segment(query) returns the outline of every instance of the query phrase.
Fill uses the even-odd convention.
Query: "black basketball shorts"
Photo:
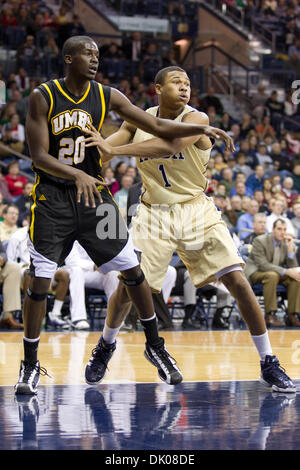
[[[31,214],[29,230],[29,248],[33,270],[36,277],[52,278],[58,267],[62,265],[72,248],[75,240],[79,242],[94,262],[104,274],[112,270],[121,271],[133,268],[139,264],[130,235],[116,203],[107,188],[101,190],[102,204],[95,196],[96,208],[85,206],[83,195],[80,203],[77,203],[77,187],[72,183],[64,185],[46,180],[41,181],[38,175],[32,193]]]

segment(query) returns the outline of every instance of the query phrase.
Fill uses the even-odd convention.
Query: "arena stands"
[[[191,106],[199,110],[204,110],[209,115],[211,124],[228,132],[233,137],[236,151],[232,153],[228,152],[221,141],[215,141],[207,171],[208,184],[207,191],[208,196],[214,196],[226,223],[240,248],[249,232],[239,233],[246,213],[252,221],[250,202],[256,192],[260,192],[259,211],[271,215],[277,200],[282,202],[281,216],[292,222],[295,232],[295,239],[300,238],[299,217],[300,191],[300,134],[298,128],[293,126],[287,118],[291,117],[300,123],[300,107],[294,104],[293,89],[287,87],[283,100],[277,96],[276,90],[268,92],[258,83],[257,93],[251,98],[251,108],[238,117],[227,110],[225,97],[213,89],[203,89],[192,82]],[[6,85],[6,101],[0,109],[0,164],[3,174],[0,178],[1,213],[6,204],[13,201],[18,205],[19,197],[24,199],[23,188],[27,181],[33,181],[24,129],[29,94],[40,83],[64,73],[60,51],[65,39],[71,35],[87,33],[76,14],[72,14],[62,5],[58,13],[54,13],[44,1],[24,2],[16,0],[10,4],[2,0],[0,4],[0,64],[0,78]],[[113,40],[100,49],[101,58],[99,71],[96,78],[101,83],[119,88],[132,102],[143,109],[156,105],[157,101],[153,80],[158,68],[180,64],[175,58],[171,40],[163,40],[161,48],[156,38],[136,32],[130,36],[126,35],[121,45]],[[265,68],[268,60],[278,61],[298,70],[300,61],[300,9],[298,2],[279,0],[274,2],[234,1],[219,2],[220,11],[225,2],[229,11],[244,9],[244,21],[250,28],[259,23],[276,32],[276,50],[271,59],[265,59]],[[151,13],[146,7],[150,2],[132,2],[124,1],[109,1],[110,6],[123,14],[155,14],[162,19],[169,16],[174,23],[182,17],[192,23],[196,5],[192,2],[151,2]],[[131,185],[140,180],[135,168],[135,159],[129,156],[125,158],[116,157],[105,171],[105,177],[115,193],[126,196]],[[108,136],[120,126],[121,120],[117,113],[110,112],[103,128],[103,136]],[[8,168],[15,161],[19,162],[18,173],[11,175]],[[18,222],[19,228],[27,224],[25,210]],[[13,189],[17,180],[18,192]]]

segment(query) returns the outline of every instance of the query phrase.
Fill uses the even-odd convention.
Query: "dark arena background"
[[[0,325],[0,450],[101,450],[105,465],[124,464],[130,467],[176,463],[196,464],[199,452],[207,450],[300,450],[300,274],[300,218],[300,2],[296,0],[150,0],[74,0],[60,1],[0,0],[0,262],[1,314]],[[182,383],[172,386],[160,381],[155,368],[144,358],[145,336],[136,311],[132,308],[117,337],[117,348],[102,383],[92,387],[85,383],[84,369],[102,332],[107,311],[107,298],[116,287],[118,273],[106,279],[82,253],[53,279],[47,298],[47,311],[40,337],[39,360],[49,375],[42,374],[37,395],[15,395],[14,389],[23,355],[23,326],[22,309],[29,254],[26,239],[35,180],[25,130],[30,93],[40,84],[65,75],[61,48],[67,39],[79,35],[90,36],[99,47],[100,56],[96,82],[119,89],[132,103],[145,110],[158,104],[153,78],[161,68],[176,65],[186,70],[191,82],[190,106],[207,114],[211,126],[226,131],[234,141],[235,151],[226,150],[223,140],[215,140],[206,172],[207,184],[206,195],[213,199],[246,265],[256,237],[272,233],[274,221],[280,218],[292,240],[293,252],[281,265],[286,280],[289,260],[293,257],[293,294],[287,282],[271,284],[269,278],[251,284],[266,322],[273,353],[296,386],[294,393],[279,392],[260,383],[260,358],[234,298],[220,281],[195,289],[185,266],[174,252],[160,295],[153,295],[160,336],[164,337],[169,353],[175,357],[183,375]],[[102,168],[102,173],[128,227],[132,221],[127,209],[141,178],[136,166],[136,158],[129,156],[114,158]],[[122,120],[116,112],[109,111],[102,126],[102,137],[107,138],[121,126]],[[10,280],[4,273],[4,265],[10,262],[16,267]],[[273,287],[276,305],[270,310],[270,291]],[[156,460],[169,452],[170,461]],[[72,287],[74,265],[77,276]]]

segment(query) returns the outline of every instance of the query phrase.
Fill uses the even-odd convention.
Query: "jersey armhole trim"
[[[50,121],[50,117],[52,112],[53,106],[53,98],[52,93],[48,85],[44,83],[40,85],[42,86],[47,90],[50,100],[50,104],[48,114],[48,122]]]
[[[98,83],[99,90],[101,102],[102,113],[98,128],[98,132],[99,132],[101,128],[105,117],[106,111],[106,107],[104,95],[102,84]]]

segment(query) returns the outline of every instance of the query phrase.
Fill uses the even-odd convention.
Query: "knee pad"
[[[140,285],[145,279],[145,276],[142,270],[141,273],[136,279],[130,279],[130,280],[125,278],[121,275],[120,274],[119,278],[125,285],[126,286],[132,287]]]
[[[27,294],[30,299],[36,301],[44,301],[47,297],[47,293],[43,294],[39,294],[32,291],[28,288],[27,290]]]

